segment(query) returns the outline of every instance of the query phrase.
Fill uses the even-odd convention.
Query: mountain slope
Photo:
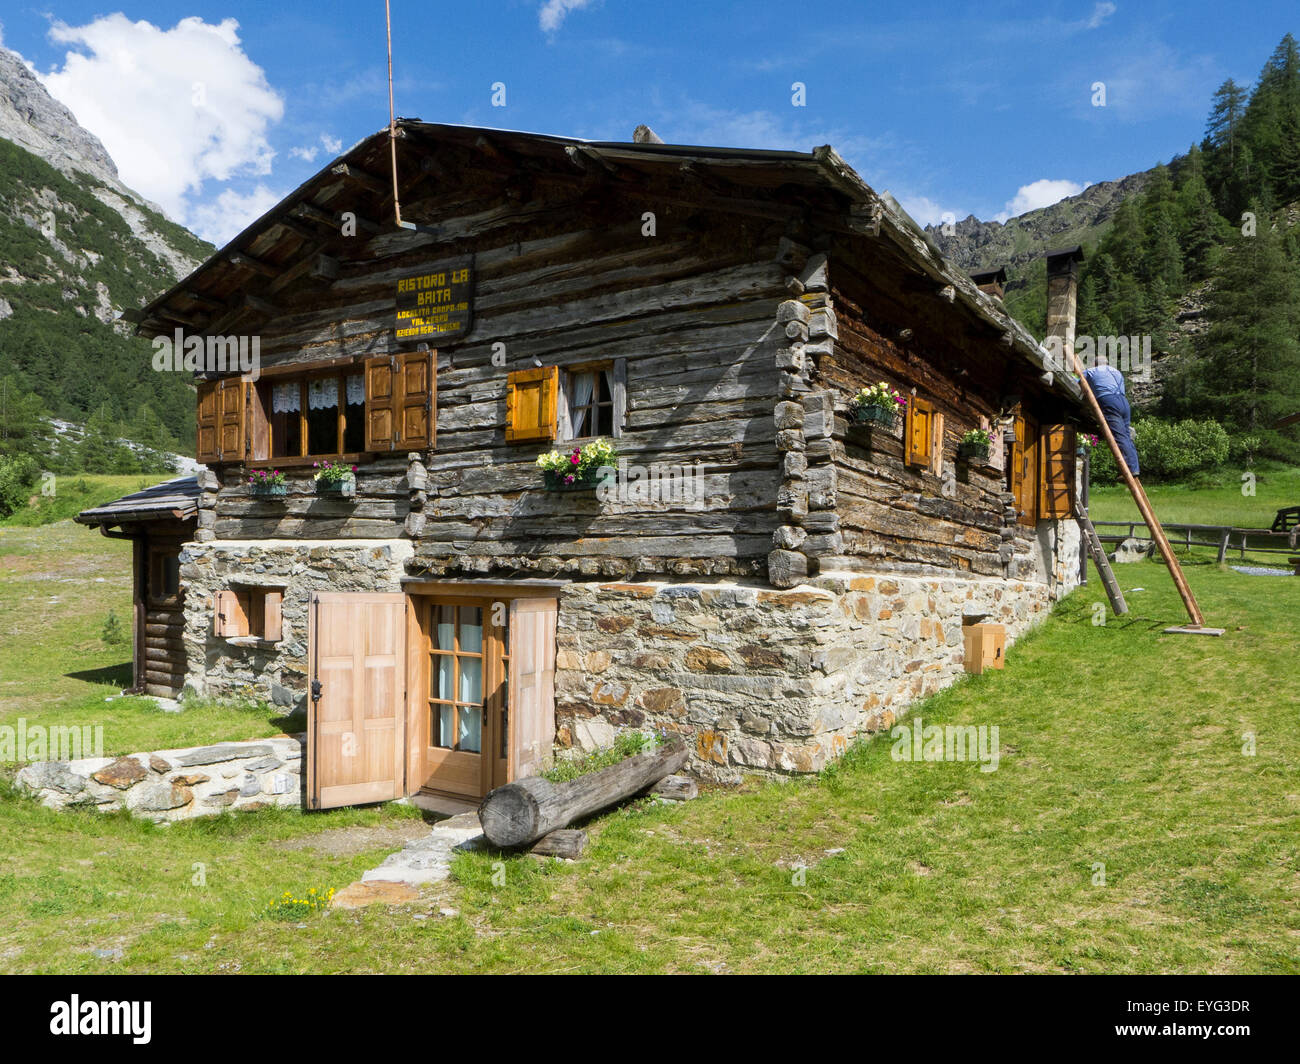
[[[180,443],[188,443],[193,433],[193,392],[181,375],[155,373],[151,366],[152,346],[116,319],[123,308],[137,306],[188,273],[212,248],[163,216],[156,208],[121,183],[112,160],[97,139],[79,126],[70,111],[56,102],[15,54],[0,48],[0,377],[11,377],[19,388],[38,394],[52,414],[79,422],[96,410],[129,424],[146,404]]]

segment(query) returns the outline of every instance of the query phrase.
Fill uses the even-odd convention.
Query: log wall
[[[419,499],[417,568],[430,572],[543,571],[627,576],[639,571],[761,575],[770,544],[779,478],[771,412],[776,385],[773,356],[784,273],[776,263],[779,224],[712,217],[704,221],[684,208],[659,211],[656,237],[641,235],[643,205],[578,197],[568,187],[534,191],[539,200],[505,209],[497,196],[412,204],[407,216],[436,218],[443,240],[405,231],[358,239],[354,259],[342,261],[336,279],[303,281],[279,293],[280,313],[259,328],[263,368],[367,357],[399,350],[391,333],[395,279],[444,260],[476,255],[475,325],[469,339],[437,352],[437,444],[424,456],[429,488]],[[552,444],[505,442],[506,376],[512,369],[626,358],[627,411],[618,451],[632,463],[690,466],[702,473],[706,497],[702,506],[600,502],[588,493],[545,493],[535,459]],[[356,500],[317,499],[308,472],[289,470],[290,494],[285,502],[250,498],[238,467],[227,467],[202,519],[219,539],[399,537],[413,508],[406,453],[366,463],[358,474]],[[505,365],[493,365],[493,347],[505,343]]]

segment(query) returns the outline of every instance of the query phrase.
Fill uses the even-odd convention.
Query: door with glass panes
[[[509,610],[506,603],[464,598],[426,599],[427,698],[424,788],[449,794],[476,797],[507,781],[509,748]]]

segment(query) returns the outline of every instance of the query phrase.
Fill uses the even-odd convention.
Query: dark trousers
[[[1139,462],[1131,427],[1131,410],[1126,398],[1122,396],[1108,395],[1097,398],[1108,426],[1114,436],[1130,472],[1136,477],[1140,472]]]

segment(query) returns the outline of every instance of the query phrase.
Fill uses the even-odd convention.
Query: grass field
[[[1187,570],[1210,623],[1228,629],[1223,639],[1159,634],[1183,615],[1162,565],[1143,563],[1119,571],[1133,613],[1095,625],[1101,590],[1094,580],[1008,653],[1006,669],[967,680],[913,708],[927,723],[999,726],[1000,764],[992,773],[974,763],[894,761],[888,736],[854,746],[844,761],[815,779],[710,792],[684,806],[637,804],[592,822],[589,855],[574,864],[490,853],[460,855],[451,882],[427,890],[418,906],[331,912],[287,923],[263,915],[276,896],[344,886],[399,845],[378,841],[416,815],[403,806],[311,814],[271,811],[161,828],[117,816],[51,812],[10,793],[0,794],[0,970],[27,972],[820,972],[1300,972],[1300,702],[1295,685],[1295,619],[1300,613],[1300,579],[1252,577],[1201,564]],[[113,666],[115,658],[93,645],[101,614],[127,587],[121,573],[74,596],[52,581],[53,554],[12,530],[0,534],[5,563],[0,670],[16,682],[4,705],[37,720],[82,696],[67,673]],[[38,532],[89,574],[113,574],[120,545],[56,525]],[[173,725],[123,708],[123,731]],[[362,842],[342,850],[331,841],[342,835]],[[13,558],[26,567],[21,577],[8,574]]]
[[[1196,486],[1181,484],[1143,484],[1157,516],[1162,523],[1175,524],[1227,525],[1244,528],[1269,528],[1278,509],[1300,505],[1300,467],[1260,469],[1251,483],[1227,474]],[[1140,514],[1126,487],[1117,486],[1093,486],[1090,491],[1089,512],[1093,521],[1138,521],[1138,535],[1144,535]],[[1285,567],[1286,556],[1248,550],[1244,561],[1248,564]],[[1195,547],[1189,552],[1173,543],[1180,556],[1214,560],[1216,549],[1207,547]],[[1231,564],[1241,563],[1235,539],[1227,560]],[[1285,546],[1284,542],[1253,541],[1252,545]],[[1101,528],[1099,532],[1112,534],[1120,530]],[[1171,543],[1177,538],[1170,533]],[[1243,493],[1244,488],[1255,494]]]
[[[126,495],[167,480],[173,479],[177,473],[151,475],[66,474],[58,476],[53,483],[53,494],[47,495],[37,492],[29,499],[29,505],[0,521],[0,527],[33,527],[71,519],[84,510],[100,506]]]

